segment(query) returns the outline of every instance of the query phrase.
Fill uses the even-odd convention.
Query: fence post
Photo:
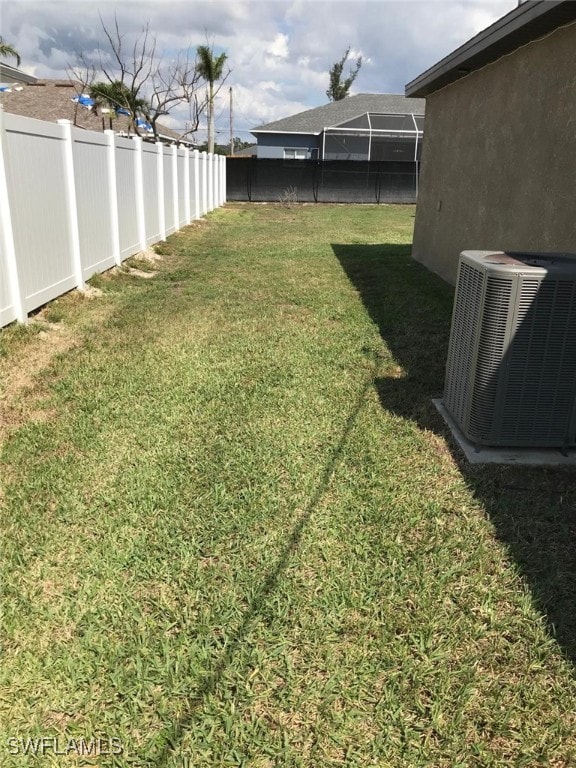
[[[200,155],[199,150],[193,150],[193,163],[194,185],[194,219],[199,219],[201,214],[200,211],[200,179],[199,175],[200,171],[199,158]]]
[[[205,151],[202,155],[202,165],[203,169],[202,178],[202,214],[204,215],[208,210],[208,180],[207,176],[208,172],[208,155]]]
[[[121,266],[121,258],[119,228],[118,201],[117,189],[116,166],[116,155],[115,132],[107,128],[104,132],[107,138],[107,168],[109,200],[110,229],[112,248],[112,252],[116,265]]]
[[[223,205],[227,202],[226,183],[227,163],[227,159],[224,155],[223,159],[221,171],[221,180],[222,178],[221,187],[221,204]]]
[[[139,246],[141,251],[145,251],[147,247],[146,235],[145,212],[144,194],[142,144],[144,139],[135,135],[132,139],[135,145],[134,158],[135,194],[135,199],[137,226]]]
[[[191,218],[190,171],[190,152],[188,147],[184,147],[184,156],[183,160],[184,164],[184,213],[186,224],[190,224]]]
[[[70,249],[77,290],[85,291],[85,286],[81,256],[78,220],[78,215],[75,182],[73,152],[72,125],[71,121],[59,118],[58,123],[62,129],[62,136],[64,140],[64,178],[66,195]]]
[[[173,211],[174,227],[176,231],[180,228],[179,221],[179,200],[178,177],[178,164],[177,145],[173,144],[171,148],[172,152],[171,162],[172,160],[172,180],[173,202]]]
[[[10,299],[18,322],[26,322],[27,316],[24,306],[24,299],[21,288],[19,278],[10,210],[6,169],[4,159],[6,148],[6,143],[3,107],[0,103],[0,258],[3,258],[7,274]]]
[[[223,164],[225,161],[225,156],[220,156],[217,170],[218,172],[218,204],[220,207],[223,203],[222,196],[223,183],[222,185],[223,173]]]
[[[164,174],[164,145],[161,141],[156,142],[157,154],[157,162],[156,166],[157,174],[157,181],[159,225],[161,240],[166,240],[166,228],[165,205]]]
[[[208,153],[208,209],[209,211],[213,210],[214,205],[213,204],[214,174],[213,175],[214,164],[214,156],[212,153]]]
[[[222,205],[225,203],[224,180],[225,169],[227,160],[226,161],[226,156],[222,156],[221,160],[220,169],[220,193],[219,204]]]

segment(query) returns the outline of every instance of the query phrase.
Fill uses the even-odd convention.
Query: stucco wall
[[[545,39],[533,43],[427,97],[419,196],[416,213],[413,257],[454,284],[459,253],[465,249],[555,250],[576,251],[576,68],[573,63],[576,46],[576,25],[555,32]]]

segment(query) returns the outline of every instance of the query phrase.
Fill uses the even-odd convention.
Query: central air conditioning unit
[[[443,404],[467,439],[479,446],[535,447],[576,447],[576,255],[559,253],[464,251],[460,256],[447,363]]]

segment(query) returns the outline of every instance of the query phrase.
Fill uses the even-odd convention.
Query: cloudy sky
[[[234,134],[250,141],[249,129],[327,102],[328,70],[350,45],[354,57],[361,55],[364,63],[351,92],[403,93],[405,84],[517,5],[517,0],[283,0],[190,0],[186,2],[157,0],[0,0],[0,35],[20,52],[23,70],[41,77],[65,77],[68,68],[77,64],[78,51],[91,57],[104,42],[99,13],[109,26],[116,16],[120,28],[127,36],[137,33],[147,20],[157,39],[157,46],[167,61],[181,50],[213,40],[215,52],[227,52],[231,72],[219,96],[217,115],[218,141],[227,142],[230,126],[228,100],[229,87],[233,86]],[[180,126],[187,118],[183,112],[177,112],[165,123]]]

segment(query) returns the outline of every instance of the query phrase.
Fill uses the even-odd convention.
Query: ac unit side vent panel
[[[465,420],[470,398],[470,373],[474,364],[474,348],[479,323],[483,288],[483,273],[467,264],[460,264],[452,322],[452,330],[448,352],[447,373],[444,396],[444,402],[457,421],[461,422]]]
[[[537,291],[525,281],[522,287],[522,297],[529,291],[532,299],[526,312],[518,316],[515,334],[510,347],[505,396],[503,403],[502,438],[525,444],[548,442],[560,444],[569,439],[566,433],[571,417],[574,401],[576,378],[576,282],[541,282]]]
[[[507,342],[508,319],[510,314],[510,302],[514,282],[510,279],[504,279],[488,276],[481,331],[478,347],[478,354],[470,417],[470,429],[480,439],[491,439],[493,422],[499,379],[499,373]]]

